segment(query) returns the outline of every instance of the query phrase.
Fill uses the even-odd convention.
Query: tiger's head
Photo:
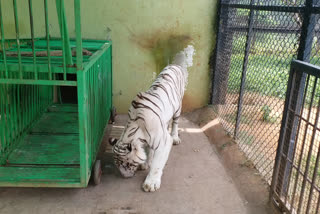
[[[140,165],[146,162],[147,157],[145,151],[144,146],[145,142],[142,139],[140,135],[141,130],[136,124],[132,123],[128,123],[119,140],[111,140],[113,145],[114,161],[122,176],[126,178],[132,177],[135,173]]]

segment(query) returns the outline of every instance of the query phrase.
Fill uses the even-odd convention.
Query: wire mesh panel
[[[276,0],[268,1],[256,0],[244,1],[222,0],[220,6],[220,18],[213,87],[212,101],[219,116],[221,122],[227,131],[236,138],[241,148],[269,183],[271,183],[273,169],[284,103],[289,72],[290,62],[298,56],[304,15],[302,9],[305,5],[305,1],[297,1]]]
[[[320,29],[320,15],[318,14],[314,14],[316,15],[312,15],[313,24],[314,24],[312,35],[312,50],[310,54],[310,61],[312,64],[320,66]],[[320,1],[318,1],[319,7],[320,5]],[[319,12],[320,14],[320,9]]]
[[[241,116],[239,123],[237,137],[241,148],[253,162],[269,183],[271,180],[276,148],[278,140],[282,113],[287,82],[290,63],[294,56],[297,52],[300,33],[298,29],[300,24],[292,19],[299,14],[293,13],[288,16],[285,12],[256,11],[253,20],[254,26],[265,31],[256,30],[252,32],[252,37],[250,43],[251,47],[249,52],[247,69],[246,74],[246,80],[244,88]],[[279,28],[283,29],[287,28],[293,32],[284,32]],[[272,29],[278,29],[276,32]],[[263,18],[268,16],[268,19]]]
[[[241,27],[246,28],[248,21],[249,10],[245,9],[235,9],[223,8],[220,13],[225,15],[221,18],[220,27],[220,32],[221,38],[218,42],[219,52],[216,59],[217,69],[220,69],[220,75],[216,75],[214,80],[216,85],[222,86],[215,88],[213,99],[216,104],[218,102],[217,109],[220,113],[221,122],[229,133],[233,133],[234,131],[237,108],[237,99],[239,96],[240,83],[242,67],[247,34],[245,31],[236,31],[234,24],[238,22]]]
[[[318,169],[319,155],[318,156],[320,136],[318,125],[320,88],[319,74],[309,73],[302,69],[299,74],[289,76],[291,62],[296,59],[312,63],[304,69],[320,64],[320,0],[244,0],[240,1],[228,0],[220,0],[220,6],[219,23],[212,96],[212,102],[223,126],[236,140],[240,148],[254,164],[272,188],[271,193],[276,196],[280,206],[290,213],[319,213],[320,195],[320,169]],[[285,102],[288,97],[290,93],[291,101],[290,105]],[[289,132],[284,130],[284,121]],[[290,84],[287,91],[288,80]]]

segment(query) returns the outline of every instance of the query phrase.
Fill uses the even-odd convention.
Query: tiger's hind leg
[[[180,144],[181,142],[180,137],[179,139],[178,128],[178,124],[181,112],[181,108],[174,114],[172,122],[172,126],[171,135],[173,139],[173,144],[176,145]]]
[[[147,192],[153,192],[159,189],[161,184],[161,179],[163,171],[163,170],[168,159],[169,154],[172,147],[173,141],[172,137],[171,136],[168,131],[167,131],[164,138],[158,147],[154,152],[152,162],[150,166],[150,170],[142,186],[143,190]]]

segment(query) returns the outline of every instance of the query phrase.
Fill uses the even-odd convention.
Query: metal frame
[[[56,0],[56,7],[61,38],[51,38],[49,28],[48,1],[44,0],[45,38],[39,39],[35,37],[33,23],[34,13],[32,4],[34,0],[28,0],[28,7],[30,22],[30,39],[20,39],[17,0],[12,0],[13,4],[16,35],[14,40],[5,38],[4,23],[3,24],[1,1],[0,2],[0,19],[1,41],[2,50],[0,60],[0,186],[47,187],[86,187],[90,177],[92,167],[95,161],[105,128],[110,118],[112,107],[112,41],[83,40],[81,30],[81,9],[80,0],[74,0],[74,18],[76,34],[75,41],[69,38],[67,22],[67,16],[64,6],[64,0]],[[77,95],[78,105],[72,111],[78,118],[76,125],[79,140],[73,142],[79,149],[79,153],[75,155],[79,158],[79,163],[50,164],[39,162],[14,164],[9,161],[9,156],[24,143],[25,136],[32,135],[32,130],[41,120],[42,115],[46,113],[53,103],[54,87],[69,86],[77,87]],[[64,173],[69,177],[50,178],[54,170]],[[90,56],[83,56],[83,47],[95,52]],[[22,56],[23,51],[28,48],[32,50],[31,56],[26,57]],[[62,51],[62,55],[53,57],[50,53],[58,49]],[[39,49],[46,51],[47,57],[36,56]],[[70,80],[66,77],[71,74],[75,75],[77,80]],[[8,52],[17,52],[16,57],[8,56]],[[72,56],[71,46],[76,48],[76,55]],[[48,132],[41,132],[41,136],[51,134]],[[75,133],[61,133],[65,136],[69,136]],[[58,78],[57,74],[62,74],[62,79]],[[43,169],[43,171],[32,172],[39,169]],[[59,135],[56,132],[51,135]],[[57,142],[49,142],[53,145]],[[17,169],[21,173],[16,173]],[[26,108],[23,112],[22,107]]]
[[[315,26],[315,22],[314,18],[311,18],[312,14],[313,0],[306,0],[306,5],[304,10],[304,17],[302,25],[301,36],[298,53],[297,59],[302,61],[309,62],[312,45],[312,32]],[[298,73],[295,81],[297,81],[296,86],[299,87],[299,92],[295,95],[296,99],[295,98],[294,110],[299,113],[303,104],[303,98],[304,90],[306,82],[306,73]],[[290,116],[294,119],[287,122],[287,126],[293,127],[291,133],[287,133],[290,137],[290,141],[286,143],[289,143],[284,148],[286,149],[285,153],[288,154],[289,159],[293,159],[295,145],[294,144],[296,136],[296,132],[298,125],[298,120],[296,120],[294,116]],[[276,157],[272,185],[273,188],[278,173],[285,174],[282,182],[284,183],[283,187],[284,189],[280,192],[286,192],[288,187],[289,178],[288,177],[290,173],[291,164],[285,161],[281,164],[286,164],[286,166],[279,166],[285,171],[281,172],[275,173],[278,169],[277,169],[279,158],[280,157]],[[280,140],[282,137],[282,131],[280,131]],[[297,63],[293,63],[293,67],[295,67]],[[289,87],[287,92],[291,92]],[[281,146],[279,142],[278,147]],[[285,108],[284,112],[287,112]]]
[[[304,13],[308,11],[308,12],[315,13],[320,13],[320,7],[318,6],[313,6],[312,4],[311,10],[310,10],[304,6],[269,6],[259,5],[249,4],[251,5],[245,4],[235,4],[221,3],[221,5],[226,7],[233,8],[237,8],[254,10],[265,11],[286,12],[291,12]]]
[[[66,14],[64,6],[64,0],[56,0],[56,6],[60,31],[62,56],[58,65],[53,62],[53,57],[50,55],[53,48],[50,42],[54,40],[50,35],[49,24],[48,4],[46,0],[44,0],[44,7],[45,29],[46,35],[44,39],[47,45],[46,49],[47,53],[46,62],[39,60],[39,57],[36,57],[36,42],[40,39],[35,37],[33,21],[33,8],[32,4],[33,0],[28,0],[28,9],[29,13],[31,38],[28,40],[20,38],[19,23],[17,5],[17,0],[12,0],[13,4],[15,29],[16,33],[15,48],[6,48],[2,50],[2,56],[0,62],[0,82],[9,81],[15,79],[14,82],[17,83],[16,78],[11,76],[9,71],[18,71],[20,80],[24,80],[27,79],[23,76],[23,72],[27,72],[34,71],[34,77],[28,77],[28,80],[38,80],[38,76],[39,72],[46,72],[48,75],[46,80],[42,80],[41,82],[49,85],[50,81],[54,81],[52,73],[63,73],[63,81],[67,82],[66,74],[70,72],[70,70],[82,70],[83,66],[82,40],[81,27],[80,0],[74,0],[74,18],[76,33],[76,58],[75,56],[76,64],[73,63],[73,59],[71,51],[71,42],[68,30]],[[1,46],[5,47],[12,42],[12,39],[6,39],[2,14],[3,9],[0,2],[0,16],[1,40]],[[21,50],[22,46],[26,41],[31,43],[32,51],[32,64],[25,62],[28,58],[22,56]],[[12,57],[9,65],[8,51],[14,51],[17,53],[16,62],[12,63]],[[1,76],[1,72],[5,73]],[[68,83],[64,83],[64,85],[68,85]],[[49,81],[46,83],[43,81]]]
[[[310,120],[310,116],[311,108],[314,102],[315,92],[318,78],[320,78],[320,67],[312,65],[302,61],[296,60],[291,63],[291,69],[286,99],[285,106],[277,152],[276,163],[274,169],[274,174],[270,194],[270,199],[272,200],[276,199],[281,209],[292,214],[293,210],[293,206],[290,206],[293,202],[297,190],[298,176],[294,179],[294,186],[293,199],[289,202],[288,193],[288,184],[291,177],[293,168],[294,168],[303,176],[303,180],[300,194],[297,213],[300,213],[302,205],[303,195],[306,188],[307,177],[307,173],[309,170],[311,154],[313,147],[316,132],[314,127],[311,143],[309,147],[306,167],[305,172],[301,172],[301,160],[302,156],[300,153],[300,157],[298,160],[298,166],[293,166],[293,162],[297,155],[296,154],[297,132],[299,132],[302,118],[302,107],[304,106],[306,98],[306,91],[308,87],[310,76],[314,76],[316,79],[311,87],[313,88],[311,98],[308,116],[307,117],[306,122]],[[315,188],[315,180],[319,163],[319,149],[311,183],[311,188],[306,209],[306,212],[309,213],[313,188]],[[309,126],[308,124],[303,136],[302,149],[301,154],[305,150],[306,132]],[[319,107],[319,100],[318,103],[318,108],[315,119],[315,124],[318,124],[320,108]],[[308,76],[306,83],[301,77],[303,76]],[[302,103],[295,97],[300,96],[302,97]],[[320,199],[318,201],[316,210],[319,210],[319,205]],[[301,87],[303,90],[303,94],[299,96]],[[292,144],[293,148],[288,150]]]

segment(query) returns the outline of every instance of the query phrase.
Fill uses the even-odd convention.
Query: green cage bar
[[[45,34],[43,38],[35,34],[34,23],[35,12],[39,12],[34,9],[34,1],[28,0],[28,8],[22,8],[28,11],[29,17],[23,17],[30,21],[30,39],[20,38],[18,17],[20,12],[19,1],[11,0],[14,11],[11,24],[15,22],[16,38],[8,38],[4,36],[6,24],[3,19],[2,14],[3,7],[0,0],[1,49],[0,55],[0,186],[15,187],[86,187],[91,176],[101,141],[112,112],[112,41],[96,40],[82,40],[81,28],[80,0],[74,0],[74,8],[75,38],[70,38],[67,23],[68,14],[64,10],[65,6],[63,0],[56,0],[55,8],[49,8],[47,0],[43,0],[44,5],[42,14],[44,14]],[[60,38],[51,38],[49,31],[50,21],[59,22]],[[63,98],[66,91],[74,94],[75,100],[69,101]],[[56,11],[58,20],[49,20],[48,11]],[[55,92],[62,98],[59,102],[55,102]]]

